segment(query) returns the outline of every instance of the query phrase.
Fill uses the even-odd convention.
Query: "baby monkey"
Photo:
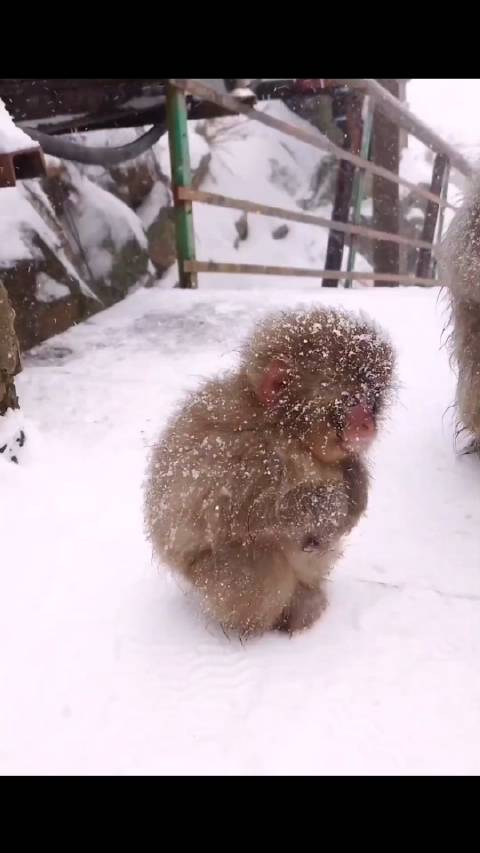
[[[173,418],[152,452],[148,471],[145,500],[146,529],[157,556],[198,590],[207,610],[228,631],[236,632],[242,637],[275,629],[291,633],[311,626],[327,604],[322,584],[338,557],[340,541],[355,525],[367,507],[368,473],[363,456],[373,440],[392,387],[394,359],[390,343],[368,320],[356,318],[343,311],[320,308],[283,313],[260,323],[242,349],[238,370],[208,382],[192,395]]]

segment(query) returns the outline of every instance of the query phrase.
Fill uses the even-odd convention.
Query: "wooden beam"
[[[430,243],[396,234],[391,234],[373,229],[369,227],[346,223],[335,222],[328,218],[292,210],[270,206],[242,199],[235,198],[200,190],[195,190],[189,187],[182,187],[178,189],[178,197],[185,200],[233,209],[241,210],[254,214],[263,215],[316,226],[324,227],[329,229],[333,227],[347,234],[353,234],[366,237],[370,239],[383,240],[416,247],[430,249]]]
[[[351,271],[336,271],[294,267],[274,266],[255,264],[242,264],[208,261],[186,261],[184,265],[186,271],[198,273],[220,273],[265,275],[318,278],[320,280],[327,276],[340,280],[346,278],[357,280],[374,281],[379,279],[383,281],[397,281],[399,278],[407,284],[411,285],[438,286],[438,282],[432,278],[421,278],[414,276],[383,273],[378,274],[369,272]]]
[[[426,209],[422,233],[422,240],[433,242],[438,218],[439,206],[432,202],[428,202]],[[444,181],[444,177],[448,166],[448,160],[444,154],[437,154],[434,161],[431,184],[431,191],[437,194],[441,193]],[[416,271],[416,276],[427,276],[431,271],[432,249],[421,248],[418,257]]]
[[[342,92],[337,92],[333,99],[333,106],[334,114],[340,110],[342,118],[337,120],[337,125],[343,129],[343,150],[357,155],[360,153],[362,126],[361,108],[362,100],[357,94],[348,91]],[[355,167],[351,162],[341,159],[338,165],[336,189],[332,213],[332,219],[340,223],[347,224],[353,190]],[[342,266],[345,237],[343,230],[333,227],[329,232],[325,262],[327,269],[340,270]],[[323,287],[338,287],[338,279],[330,277],[322,281]]]
[[[372,158],[379,165],[395,174],[399,174],[400,158],[399,125],[388,118],[375,107],[373,119],[372,144]],[[376,229],[394,233],[399,233],[399,186],[380,175],[373,175],[373,224]],[[375,272],[383,271],[393,274],[399,272],[399,249],[397,244],[386,244],[382,242],[375,242],[373,250],[373,264]],[[381,84],[393,93],[398,93],[398,84],[396,79],[384,79]],[[399,281],[388,279],[389,286],[395,286]],[[376,282],[376,286],[381,286],[382,282]]]

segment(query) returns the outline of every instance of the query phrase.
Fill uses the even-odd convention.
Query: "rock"
[[[157,216],[147,230],[147,235],[149,251],[149,255],[157,271],[161,276],[175,261],[177,256],[176,247],[175,224],[174,218],[175,214],[173,207],[168,208],[166,207],[160,210]]]
[[[74,323],[80,321],[100,307],[93,297],[89,298],[82,290],[77,279],[66,269],[62,262],[41,237],[37,234],[32,236],[32,242],[38,249],[38,258],[18,261],[11,267],[1,271],[1,277],[9,295],[11,303],[16,315],[15,326],[20,348],[25,350],[46,339],[67,329]],[[38,284],[44,288],[61,288],[62,296],[47,300],[38,297]]]
[[[147,238],[140,219],[127,205],[70,164],[62,175],[50,179],[45,189],[51,200],[63,229],[68,236],[70,245],[76,255],[76,261],[83,277],[105,306],[112,304],[125,296],[129,290],[154,272],[149,255]]]
[[[282,224],[275,229],[272,233],[272,238],[277,240],[280,239],[284,239],[288,234],[290,229],[288,225]]]
[[[238,249],[240,242],[245,241],[248,237],[249,231],[247,215],[245,212],[240,217],[235,223],[235,228],[237,232],[237,237],[234,242],[234,248]]]

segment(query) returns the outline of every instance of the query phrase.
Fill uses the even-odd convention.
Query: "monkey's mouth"
[[[376,432],[367,435],[365,434],[359,434],[342,439],[341,444],[342,448],[347,452],[364,452],[369,448],[375,438]]]

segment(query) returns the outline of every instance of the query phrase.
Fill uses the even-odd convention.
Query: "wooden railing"
[[[357,280],[396,284],[400,283],[427,286],[438,284],[435,277],[430,274],[435,233],[441,233],[445,209],[456,209],[446,200],[450,165],[468,177],[472,169],[463,156],[420,120],[403,104],[374,80],[340,80],[335,82],[362,90],[371,100],[370,109],[376,108],[436,152],[430,189],[426,189],[352,151],[345,150],[326,137],[286,122],[230,96],[221,94],[197,81],[172,79],[168,83],[167,108],[174,200],[176,211],[177,254],[180,287],[197,287],[197,273],[230,273],[316,277],[329,284]],[[191,185],[191,172],[188,146],[186,93],[234,113],[241,114],[333,156],[340,161],[348,162],[357,170],[361,180],[368,173],[408,189],[411,194],[426,203],[425,217],[422,238],[418,239],[361,225],[356,222],[344,222],[298,211],[285,209],[193,189]],[[249,264],[236,264],[219,261],[201,261],[196,258],[192,211],[193,202],[243,210],[248,212],[326,228],[333,232],[350,235],[352,241],[359,237],[413,247],[419,250],[415,275],[391,271],[360,272],[353,269],[350,261],[347,269],[317,269]]]

